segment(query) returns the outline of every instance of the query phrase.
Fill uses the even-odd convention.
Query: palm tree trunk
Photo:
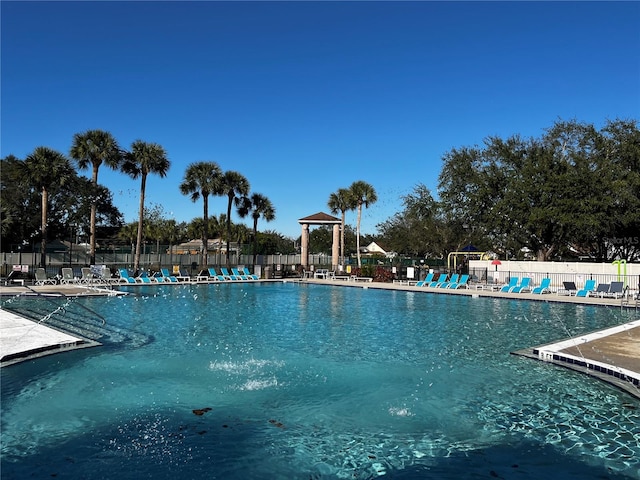
[[[204,220],[203,229],[203,235],[202,239],[203,243],[202,248],[202,256],[201,261],[202,263],[201,268],[208,268],[208,199],[207,195],[203,195],[203,222]]]
[[[46,268],[46,251],[47,229],[48,203],[48,192],[45,187],[42,190],[42,205],[41,228],[41,258],[40,263],[41,267]]]
[[[360,243],[360,226],[361,218],[362,204],[360,203],[358,204],[357,225],[357,254],[358,268],[361,268],[361,264]]]
[[[96,227],[97,205],[97,200],[94,195],[92,195],[90,215],[90,265],[95,265],[96,251]],[[98,175],[99,165],[94,163],[93,166],[92,182],[95,188],[98,184]]]
[[[258,219],[254,217],[253,232],[253,237],[254,235],[253,242],[253,263],[252,263],[255,269],[256,262],[257,250],[257,227]]]
[[[137,273],[140,267],[140,262],[143,227],[144,205],[145,192],[146,188],[146,174],[142,172],[141,177],[141,189],[140,193],[139,216],[137,238],[136,246],[136,250],[134,262],[134,269]]]
[[[233,197],[229,196],[228,208],[227,213],[227,234],[226,257],[226,265],[229,270],[230,267],[230,250],[231,228],[231,216],[232,198]]]
[[[345,211],[342,211],[341,226],[341,264],[344,268],[345,255],[344,255],[345,233]]]

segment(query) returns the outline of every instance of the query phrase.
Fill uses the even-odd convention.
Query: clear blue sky
[[[277,220],[258,226],[296,238],[300,233],[299,218],[325,210],[329,194],[360,179],[372,184],[379,198],[363,215],[362,232],[375,233],[375,226],[402,208],[401,197],[422,182],[435,193],[443,154],[455,147],[479,145],[488,135],[538,137],[557,120],[577,119],[601,127],[607,119],[640,118],[640,3],[636,2],[193,2],[1,2],[1,157],[12,153],[22,159],[41,144],[68,154],[73,135],[92,128],[110,131],[125,149],[136,139],[163,144],[172,164],[167,178],[149,178],[147,206],[162,205],[168,216],[187,221],[202,215],[202,201],[193,203],[177,189],[190,162],[215,160],[223,170],[237,170],[249,179],[252,191],[268,196],[276,208]],[[137,218],[139,183],[102,166],[98,181],[113,191],[115,203],[129,223]],[[226,211],[226,199],[213,197],[209,213],[216,215]],[[355,227],[356,213],[348,213],[346,221]]]

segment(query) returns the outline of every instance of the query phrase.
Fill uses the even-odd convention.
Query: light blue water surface
[[[510,352],[636,319],[638,314],[614,309],[422,293],[288,283],[237,283],[232,284],[132,287],[127,297],[76,299],[67,305],[68,314],[97,312],[111,329],[140,333],[138,340],[55,355],[2,369],[2,478],[162,479],[175,478],[265,479],[472,478],[563,479],[640,478],[640,401],[594,378],[541,362],[514,356]]]

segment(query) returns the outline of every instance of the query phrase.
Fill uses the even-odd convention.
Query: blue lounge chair
[[[532,292],[530,293],[537,294],[551,293],[550,286],[551,282],[551,278],[543,278],[541,282],[540,286],[533,288]]]
[[[463,274],[458,282],[452,282],[446,287],[449,289],[468,288],[468,284],[469,276],[468,274]]]
[[[459,281],[460,275],[458,274],[453,274],[449,280],[448,281],[446,280],[438,283],[437,286],[439,288],[446,288],[452,283],[456,283]]]
[[[175,276],[171,275],[170,274],[168,269],[166,268],[161,268],[161,273],[163,278],[165,282],[177,283],[179,281],[178,280]]]
[[[155,272],[150,278],[152,279],[151,280],[156,282],[157,283],[165,283],[165,279],[161,272]],[[169,282],[169,280],[166,280],[166,282]]]
[[[530,292],[531,290],[530,286],[531,278],[527,277],[523,277],[520,283],[515,286],[510,288],[509,292],[512,293],[519,293]]]
[[[146,271],[140,271],[138,275],[135,279],[137,281],[141,283],[147,284],[156,283],[156,281],[154,278],[153,283],[151,277],[150,278]]]
[[[129,274],[128,270],[125,268],[120,268],[119,271],[119,283],[135,284],[137,283],[135,279],[131,276]]]
[[[240,278],[234,275],[229,273],[227,268],[225,268],[221,267],[221,272],[223,276],[224,276],[230,280],[240,280]]]
[[[448,274],[440,274],[437,280],[430,282],[428,286],[429,287],[437,288],[440,283],[445,282],[446,282],[448,278]]]
[[[511,288],[518,286],[519,278],[520,277],[511,277],[509,283],[503,286],[500,290],[500,292],[509,292]]]
[[[255,280],[259,280],[259,279],[258,275],[254,274],[251,274],[247,267],[244,267],[243,270],[244,275],[245,275],[250,278],[248,279]]]
[[[223,281],[227,280],[224,275],[218,274],[215,269],[216,268],[210,268],[208,269],[210,277],[212,277],[219,281]]]
[[[245,281],[250,279],[245,275],[242,272],[241,274],[237,268],[232,268],[232,274],[236,276],[239,279]]]
[[[594,293],[596,284],[595,280],[589,279],[585,281],[585,285],[584,288],[577,291],[575,296],[578,297],[587,297],[591,294]]]
[[[433,273],[429,273],[425,278],[426,279],[417,282],[416,285],[416,286],[420,287],[424,286],[428,286],[433,280],[434,275]]]

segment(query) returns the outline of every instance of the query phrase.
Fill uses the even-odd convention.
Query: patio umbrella
[[[501,261],[497,259],[495,259],[490,263],[493,265],[495,265],[495,269],[497,272],[497,266],[500,265],[501,265]]]

